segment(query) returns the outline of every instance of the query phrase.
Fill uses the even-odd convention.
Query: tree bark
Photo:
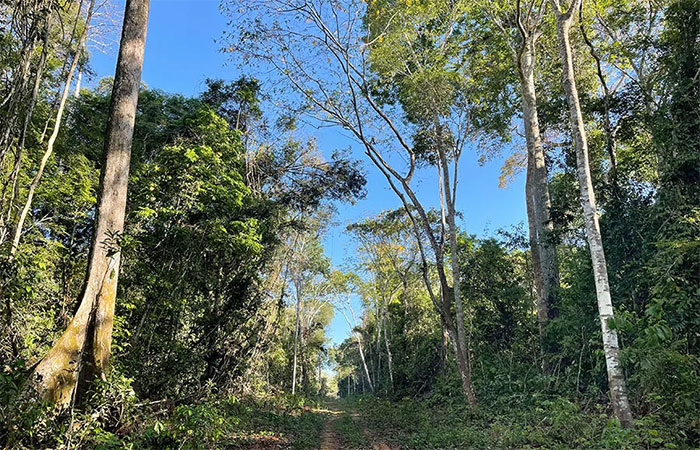
[[[363,366],[367,382],[369,385],[371,392],[374,392],[374,385],[371,379],[369,371],[363,349],[362,340],[358,332],[354,331],[355,338],[358,344],[358,348],[361,359]],[[364,382],[363,384],[363,393],[364,391]]]
[[[376,358],[374,372],[374,377],[377,384],[379,384],[380,380],[381,364],[381,349],[382,319],[382,315],[384,298],[382,293],[379,300],[381,304],[377,304],[376,312],[375,316],[376,326],[376,339],[375,344]]]
[[[575,78],[572,50],[569,38],[570,28],[575,17],[574,13],[580,5],[580,0],[573,0],[566,12],[562,12],[559,0],[549,0],[556,18],[556,28],[562,68],[563,85],[569,109],[572,135],[575,145],[580,196],[583,209],[586,233],[591,255],[605,355],[609,387],[615,414],[623,427],[633,426],[633,418],[628,399],[625,379],[619,358],[619,348],[617,332],[609,326],[609,322],[614,316],[602,238],[597,213],[589,162],[588,146]]]
[[[547,347],[543,332],[548,321],[556,315],[556,308],[560,283],[556,245],[553,235],[553,223],[551,219],[551,204],[546,165],[538,119],[536,94],[534,77],[536,58],[535,48],[537,35],[535,31],[521,29],[522,41],[517,63],[521,90],[521,103],[527,151],[527,171],[526,190],[532,261],[538,296],[537,311],[542,350],[545,354]]]
[[[78,311],[65,332],[51,350],[36,366],[33,376],[34,386],[42,397],[65,406],[76,398],[78,381],[88,383],[94,375],[105,379],[108,374],[114,311],[120,258],[118,237],[123,230],[124,223],[132,139],[142,69],[149,8],[149,0],[127,0],[118,59],[110,107],[105,144],[104,159],[101,173],[95,230],[91,247],[87,273]]]
[[[294,395],[296,390],[297,368],[298,343],[300,331],[300,321],[301,299],[301,284],[297,279],[296,286],[296,295],[297,299],[296,304],[295,335],[294,334],[293,357],[292,396]]]
[[[545,300],[542,271],[540,259],[540,249],[537,241],[536,218],[533,189],[533,168],[532,160],[528,157],[526,173],[526,183],[525,187],[526,197],[526,206],[528,221],[530,251],[533,268],[533,274],[535,290],[537,296],[536,303],[536,309],[538,320],[538,326],[541,343],[544,335],[544,327],[548,320],[549,315]],[[543,354],[544,349],[542,345]]]
[[[455,307],[454,328],[453,337],[457,363],[464,393],[469,404],[473,406],[477,404],[476,395],[474,391],[471,376],[471,363],[470,346],[467,341],[463,301],[461,293],[461,269],[459,261],[459,250],[457,241],[456,210],[455,206],[457,182],[456,174],[459,161],[459,152],[455,155],[454,160],[455,173],[451,185],[448,159],[441,139],[439,139],[437,149],[439,164],[439,168],[442,172],[441,179],[443,186],[444,203],[440,205],[447,223],[447,231],[450,248],[450,258],[452,274],[452,288],[450,289],[445,279],[442,291],[445,299],[451,295]],[[449,300],[444,306],[446,314],[450,314]],[[442,129],[438,122],[438,135],[442,136]]]
[[[551,203],[548,185],[546,165],[539,126],[537,111],[534,75],[535,55],[534,42],[530,42],[523,53],[520,64],[522,103],[522,108],[528,155],[528,161],[532,160],[532,197],[535,215],[535,223],[536,239],[539,249],[543,282],[543,293],[545,306],[549,317],[555,305],[559,288],[559,274],[555,243],[553,239],[553,224],[551,218]]]
[[[74,97],[77,98],[80,96],[81,83],[82,79],[82,70],[79,70],[78,74],[74,91]]]
[[[389,339],[386,327],[386,323],[385,326],[384,337],[386,352],[387,350],[387,361],[388,369],[390,380],[390,387],[393,391],[394,384],[393,365],[392,354],[390,348]]]

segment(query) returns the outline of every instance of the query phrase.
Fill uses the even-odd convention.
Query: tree
[[[381,380],[380,374],[382,353],[386,353],[386,366],[389,378],[389,388],[393,391],[394,381],[394,365],[390,339],[392,325],[388,307],[398,296],[406,297],[410,274],[417,264],[416,249],[410,245],[412,233],[409,225],[400,223],[406,217],[402,210],[383,213],[378,217],[351,224],[346,228],[358,242],[358,269],[367,274],[368,279],[360,283],[360,292],[367,308],[374,310],[375,356],[374,372],[375,384],[379,387]],[[384,348],[382,352],[382,341]]]
[[[403,204],[419,243],[426,286],[449,335],[461,376],[464,394],[472,405],[477,403],[471,380],[470,354],[465,327],[465,312],[459,285],[456,210],[458,170],[461,153],[470,137],[480,136],[487,141],[504,128],[482,125],[487,102],[475,98],[480,91],[493,95],[498,91],[495,84],[484,90],[468,84],[462,72],[453,69],[450,62],[459,43],[455,42],[453,26],[463,12],[460,4],[431,5],[428,21],[436,25],[423,36],[416,32],[397,53],[390,44],[402,37],[401,20],[386,22],[379,3],[368,10],[364,2],[350,1],[342,5],[324,1],[303,1],[273,0],[251,2],[247,7],[250,19],[238,22],[230,37],[229,50],[271,67],[298,96],[298,104],[288,106],[294,110],[300,109],[316,120],[316,124],[333,124],[349,131]],[[440,207],[441,225],[435,228],[425,203],[418,196],[414,181],[415,172],[425,166],[437,169],[439,197],[432,200]],[[417,69],[414,76],[407,76],[391,62],[404,57],[411,67]],[[433,287],[427,273],[429,260],[436,266],[439,283],[438,291]],[[271,23],[264,19],[272,13],[281,15],[286,19]],[[368,30],[361,24],[366,19]]]
[[[101,173],[95,229],[92,242],[87,273],[79,308],[64,334],[34,369],[33,384],[41,396],[64,406],[72,402],[78,394],[79,380],[89,383],[94,375],[105,379],[109,369],[113,320],[120,260],[120,240],[124,225],[128,179],[134,123],[141,77],[149,8],[149,0],[127,0],[121,39],[105,141],[104,160]]]
[[[301,311],[307,298],[322,297],[319,292],[315,292],[315,286],[320,285],[318,277],[329,271],[329,262],[323,253],[319,236],[323,229],[324,215],[322,215],[311,224],[315,228],[294,236],[290,248],[292,252],[292,261],[289,267],[289,277],[294,288],[295,298],[295,319],[293,349],[292,380],[292,394],[296,394],[298,357],[303,348],[304,321],[312,321],[317,311]]]
[[[541,334],[550,317],[555,313],[559,288],[559,273],[555,239],[553,235],[553,222],[551,218],[551,204],[546,165],[538,116],[535,80],[537,55],[537,42],[542,33],[541,29],[546,7],[542,2],[517,0],[515,8],[499,5],[492,5],[487,8],[488,15],[505,38],[515,65],[520,89],[521,111],[527,151],[526,176],[526,200],[531,252],[538,296],[538,316]],[[513,28],[517,28],[517,37],[513,36]]]
[[[610,322],[614,317],[603,244],[591,174],[587,139],[575,78],[572,47],[570,41],[570,29],[576,17],[576,12],[580,6],[582,0],[573,0],[565,11],[558,0],[549,0],[556,19],[556,26],[562,69],[562,77],[565,95],[569,108],[571,131],[576,152],[577,173],[586,234],[589,246],[593,269],[608,377],[608,381],[615,415],[623,426],[633,426],[633,420],[628,398],[626,384],[620,361],[617,331],[612,327]]]
[[[352,290],[352,284],[357,283],[357,275],[350,273],[345,273],[335,270],[330,274],[329,279],[330,288],[329,292],[336,311],[340,311],[343,316],[355,339],[365,377],[371,392],[375,392],[376,386],[376,379],[373,383],[365,354],[361,330],[357,322],[357,317],[351,302],[350,297]]]

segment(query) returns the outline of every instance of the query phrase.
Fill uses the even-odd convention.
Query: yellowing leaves
[[[185,157],[192,162],[193,162],[197,161],[198,157],[197,153],[192,149],[187,149],[185,153]]]

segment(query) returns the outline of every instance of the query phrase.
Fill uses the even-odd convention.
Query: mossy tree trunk
[[[75,400],[79,380],[86,383],[98,376],[104,379],[108,373],[115,303],[120,260],[119,239],[124,227],[132,139],[143,61],[149,6],[149,0],[127,0],[118,59],[111,100],[100,185],[95,227],[86,277],[77,313],[60,339],[36,367],[33,376],[33,385],[42,397],[65,406]]]

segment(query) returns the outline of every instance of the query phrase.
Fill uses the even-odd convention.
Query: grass
[[[362,425],[347,412],[345,412],[334,422],[335,430],[343,439],[343,448],[350,449],[356,449],[367,448],[368,443],[363,432]]]
[[[459,397],[434,394],[430,399],[422,401],[407,399],[391,401],[370,396],[332,402],[330,408],[341,411],[332,422],[346,449],[368,448],[367,432],[403,449],[562,449],[691,449],[693,440],[690,430],[678,431],[653,414],[639,418],[633,429],[621,429],[607,409],[594,407],[584,410],[565,397],[524,396],[509,397],[471,409]],[[30,417],[25,414],[12,427],[17,430],[9,448],[64,448],[69,441],[74,448],[121,449],[228,449],[265,448],[307,450],[318,448],[327,415],[297,397],[236,398],[227,397],[180,405],[161,403],[145,406],[124,402],[117,408],[105,403],[92,408],[91,413],[78,413],[71,419],[52,414],[50,409]]]

